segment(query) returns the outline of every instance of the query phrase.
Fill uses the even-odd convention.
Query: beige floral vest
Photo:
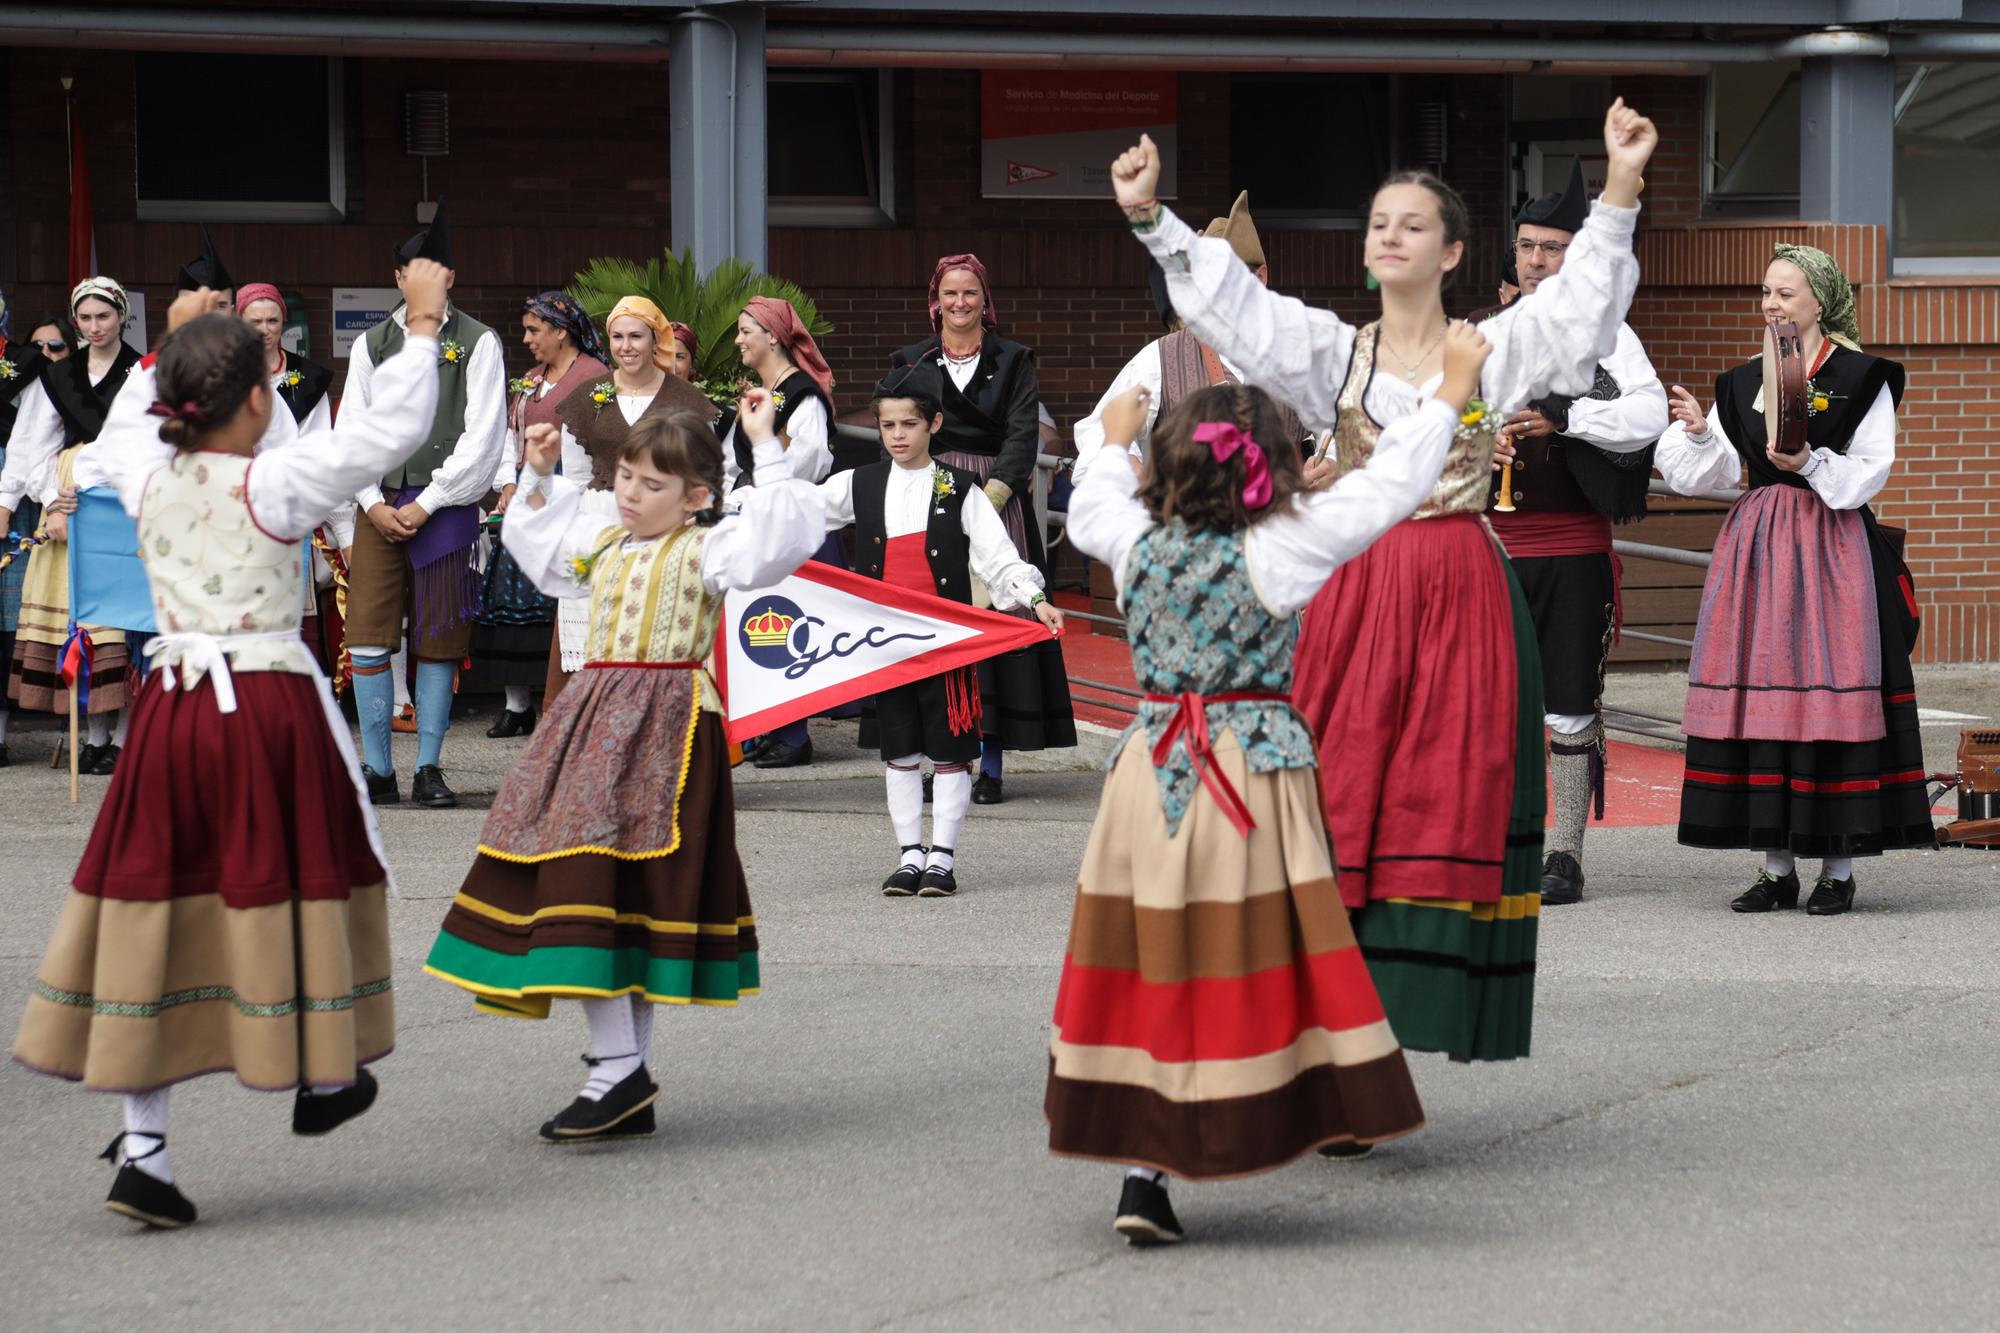
[[[200,632],[218,637],[291,631],[294,638],[225,645],[232,671],[312,672],[307,649],[296,635],[302,616],[302,567],[298,542],[274,538],[258,528],[246,494],[250,458],[211,451],[180,452],[148,480],[138,525],[141,553],[148,573],[159,632]]]
[[[1460,430],[1451,444],[1440,480],[1411,517],[1415,520],[1449,515],[1482,513],[1489,499],[1494,436],[1483,430]],[[1345,382],[1337,400],[1335,451],[1340,476],[1365,466],[1375,451],[1383,428],[1370,417],[1363,400],[1375,369],[1375,354],[1379,323],[1371,323],[1358,330]]]

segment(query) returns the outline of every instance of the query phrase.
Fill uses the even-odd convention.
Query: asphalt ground
[[[701,1327],[790,1329],[1275,1326],[1389,1328],[1992,1328],[1999,1294],[2000,853],[1955,849],[1863,861],[1853,915],[1736,917],[1724,905],[1755,871],[1754,858],[1678,848],[1670,825],[1596,828],[1587,846],[1588,900],[1544,915],[1533,1059],[1493,1067],[1411,1058],[1430,1126],[1355,1165],[1308,1160],[1254,1180],[1173,1189],[1190,1241],[1169,1251],[1131,1252],[1109,1229],[1118,1172],[1048,1157],[1040,1109],[1050,1008],[1106,741],[1013,764],[1006,805],[975,809],[962,845],[960,898],[884,900],[874,890],[894,854],[873,759],[853,750],[851,725],[815,723],[821,760],[808,770],[739,774],[740,836],[763,940],[765,993],[734,1010],[662,1010],[653,1047],[661,1131],[647,1142],[542,1147],[534,1128],[575,1093],[585,1036],[573,1007],[540,1024],[474,1014],[465,994],[419,971],[441,915],[471,860],[484,808],[523,741],[488,741],[479,715],[462,720],[445,749],[461,810],[386,809],[382,825],[404,895],[393,907],[399,1036],[375,1110],[322,1141],[291,1137],[288,1100],[208,1077],[175,1092],[171,1135],[176,1169],[203,1220],[185,1233],[147,1233],[99,1207],[112,1172],[93,1157],[119,1126],[117,1102],[9,1065],[0,1074],[0,1287],[10,1328],[239,1329]],[[89,778],[79,807],[47,760],[51,731],[24,728],[0,777],[0,1018],[12,1030],[104,787]],[[1918,681],[1925,706],[2000,719],[2000,669],[1929,670]],[[1612,702],[1672,714],[1679,683],[1672,677],[1614,677]],[[1959,721],[1925,729],[1931,767],[1949,768]],[[398,738],[405,783],[414,744]]]

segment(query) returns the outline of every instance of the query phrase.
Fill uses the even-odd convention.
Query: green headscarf
[[[1832,257],[1822,250],[1808,246],[1779,243],[1774,247],[1773,260],[1784,260],[1797,266],[1805,275],[1811,290],[1822,307],[1820,322],[1821,331],[1828,339],[1851,350],[1860,351],[1856,310],[1852,287]]]

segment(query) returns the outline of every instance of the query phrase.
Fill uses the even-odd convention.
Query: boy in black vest
[[[912,591],[972,604],[970,575],[978,574],[999,609],[1027,606],[1054,632],[1060,632],[1064,616],[1044,595],[1042,574],[1018,556],[992,504],[965,504],[966,496],[983,496],[979,480],[969,472],[932,462],[931,437],[943,427],[941,379],[930,361],[897,368],[877,387],[872,400],[888,460],[838,474],[821,484],[830,532],[855,524],[854,571]],[[956,893],[954,849],[971,801],[972,767],[980,755],[980,694],[975,667],[961,667],[875,695],[863,722],[863,743],[872,735],[886,764],[887,801],[902,857],[881,888],[886,896],[948,897]],[[928,756],[935,769],[931,845],[922,843],[922,759]]]
[[[489,488],[505,439],[505,375],[502,348],[494,331],[448,306],[440,338],[438,406],[429,440],[400,469],[356,496],[358,510],[350,567],[346,629],[369,795],[379,805],[399,800],[390,747],[394,690],[389,663],[407,617],[418,663],[415,692],[419,743],[411,797],[425,806],[448,807],[457,803],[439,768],[457,664],[466,657],[481,604],[481,581],[472,559],[480,525],[477,502]],[[373,368],[404,346],[406,309],[401,306],[353,347],[345,394],[367,405]],[[449,242],[442,199],[431,226],[395,251],[396,279],[400,289],[409,261],[423,257],[445,265],[451,286]]]

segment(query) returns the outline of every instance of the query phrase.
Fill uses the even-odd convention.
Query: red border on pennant
[[[919,653],[896,663],[793,698],[782,704],[740,717],[728,716],[728,677],[729,637],[736,628],[726,621],[719,628],[713,655],[716,682],[722,691],[728,738],[739,743],[785,724],[870,695],[990,658],[1052,637],[1047,625],[898,587],[830,565],[809,561],[794,571],[794,576],[834,588],[872,603],[897,606],[977,632],[973,637]]]

